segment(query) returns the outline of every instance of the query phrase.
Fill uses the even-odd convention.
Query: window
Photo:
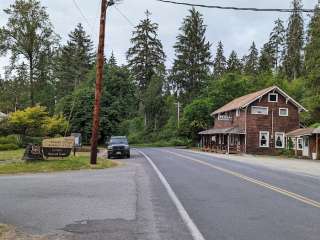
[[[268,102],[278,102],[278,94],[276,93],[269,93],[268,98]]]
[[[268,148],[269,146],[269,132],[267,131],[262,131],[260,132],[259,141],[259,146],[261,147]]]
[[[275,135],[275,147],[278,148],[284,148],[285,146],[285,133],[276,132]]]
[[[288,108],[279,108],[279,116],[288,116]]]
[[[303,138],[299,138],[297,139],[298,145],[297,146],[297,150],[303,150]]]
[[[239,117],[240,115],[240,109],[237,109],[236,112],[236,117]]]
[[[268,107],[252,106],[251,111],[252,114],[261,115],[268,115]]]
[[[218,120],[223,121],[228,121],[232,120],[232,116],[230,115],[228,114],[230,113],[226,113],[224,114],[219,114],[218,119]]]

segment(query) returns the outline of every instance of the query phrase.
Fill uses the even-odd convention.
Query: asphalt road
[[[281,240],[320,240],[320,180],[284,171],[277,171],[266,168],[212,157],[175,149],[144,149],[143,152],[147,154],[162,173],[169,183],[184,207],[200,231],[206,239],[268,240],[272,239]]]
[[[286,171],[279,171],[240,162],[235,162],[172,148],[150,148],[139,150],[147,155],[154,166],[138,152],[134,151],[130,160],[121,160],[126,164],[118,168],[103,170],[12,176],[0,176],[0,222],[17,226],[20,231],[36,235],[45,235],[47,239],[86,240],[96,239],[121,240],[192,240],[188,217],[205,240],[320,240],[320,179],[304,176]],[[164,179],[161,181],[154,167],[158,169]],[[177,206],[177,200],[182,206]],[[166,181],[167,187],[162,181]],[[172,192],[168,191],[168,185]]]

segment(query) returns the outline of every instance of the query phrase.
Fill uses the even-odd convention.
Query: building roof
[[[206,135],[223,134],[245,134],[245,133],[244,129],[242,129],[235,127],[231,127],[233,128],[214,128],[204,131],[203,131],[198,134],[202,135]]]
[[[297,129],[291,132],[287,133],[287,136],[290,137],[307,136],[307,135],[320,134],[320,128],[300,128],[302,129]]]
[[[230,102],[217,110],[211,114],[213,116],[217,114],[227,112],[233,110],[244,108],[246,107],[263,96],[272,91],[276,90],[290,101],[299,108],[305,111],[307,111],[305,108],[293,99],[287,94],[277,86],[273,86],[268,88],[240,97],[235,99]]]

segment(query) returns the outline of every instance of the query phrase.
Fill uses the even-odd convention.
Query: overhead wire
[[[76,0],[72,0],[76,8],[80,14],[81,16],[87,24],[91,31],[91,33],[97,37],[98,37],[93,26],[86,16],[85,15],[79,5]]]
[[[231,6],[231,7],[215,5],[196,4],[188,2],[184,2],[169,0],[156,0],[156,1],[170,4],[179,5],[189,6],[194,7],[198,7],[216,9],[226,10],[245,11],[264,12],[274,12],[289,13],[296,12],[309,13],[313,13],[314,11],[314,9],[294,9],[274,8],[262,8],[242,7],[237,7]]]

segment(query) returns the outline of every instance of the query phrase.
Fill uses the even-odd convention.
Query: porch
[[[291,147],[294,151],[296,156],[299,157],[307,158],[315,160],[320,160],[320,128],[305,128],[303,129],[298,129],[287,134],[287,145],[289,149]],[[290,141],[291,139],[291,143],[290,145]]]
[[[198,133],[201,137],[200,146],[203,151],[227,154],[235,154],[245,152],[245,130],[238,128],[224,128],[222,129],[218,128],[214,128]]]

